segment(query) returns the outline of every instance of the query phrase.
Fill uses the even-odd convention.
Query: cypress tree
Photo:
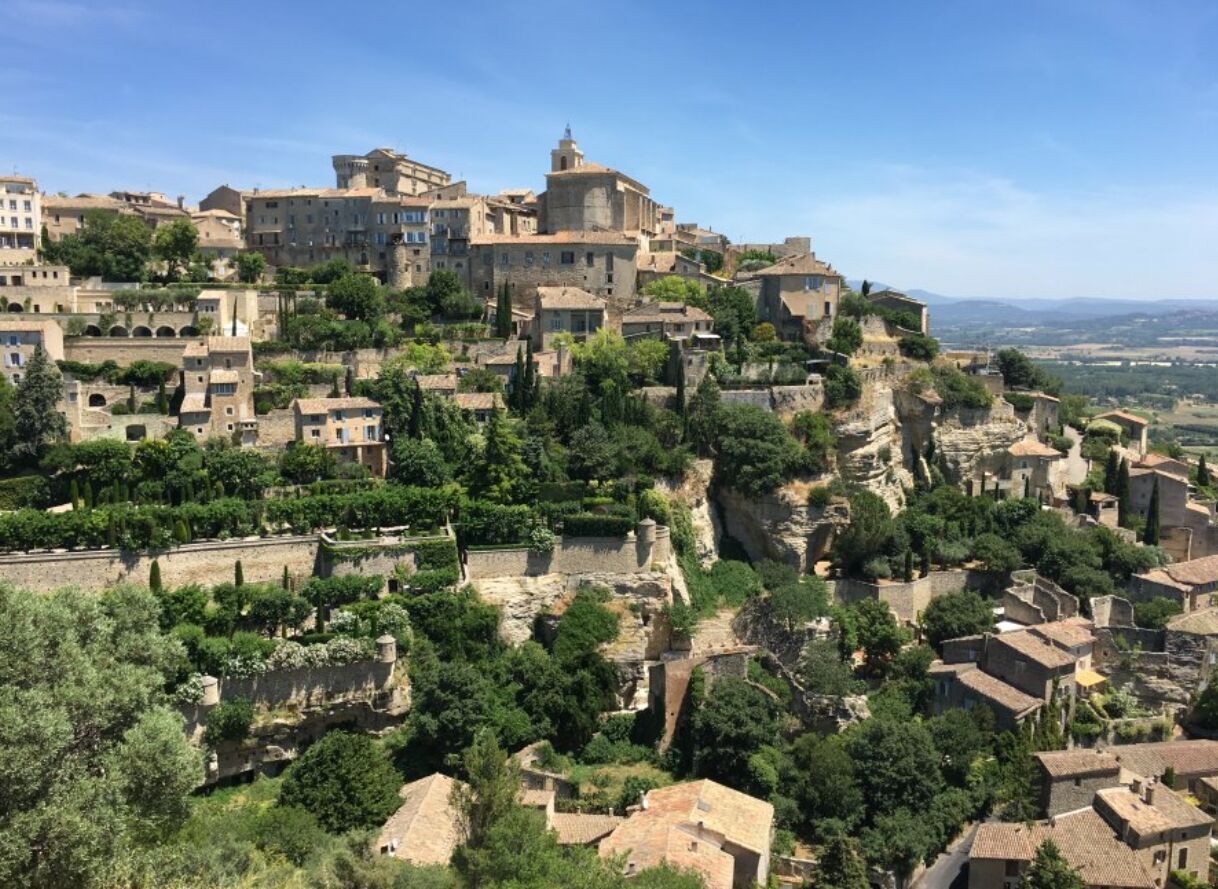
[[[156,402],[158,412],[163,415],[169,414],[169,403],[166,391],[164,379],[158,382],[158,392]]]
[[[682,357],[678,351],[676,358],[676,399],[677,413],[684,417],[686,410],[686,385],[685,366]]]
[[[1023,497],[1026,499],[1030,497],[1031,488],[1030,481],[1030,476],[1025,476],[1024,481],[1024,486]]]
[[[285,591],[290,589],[290,577],[288,567],[285,565],[283,569],[282,580],[282,587]]]
[[[244,581],[242,561],[238,559],[235,564],[234,573],[234,584],[238,587],[243,586]]]
[[[78,485],[76,479],[72,479],[70,483],[70,499],[74,510],[75,509],[81,509],[80,495]]]
[[[527,389],[529,382],[526,376],[524,359],[522,347],[518,345],[516,358],[510,402],[510,406],[522,414],[527,408]]]
[[[904,562],[903,579],[907,584],[913,580],[913,555],[912,550],[907,548],[904,554]]]
[[[159,594],[162,590],[161,572],[160,570],[159,561],[154,559],[150,568],[149,587],[152,592]]]
[[[924,544],[921,555],[920,570],[920,576],[924,578],[929,575],[931,568],[931,550],[929,541]]]
[[[1087,489],[1083,487],[1079,487],[1074,489],[1074,509],[1077,514],[1083,514],[1087,512],[1087,508],[1089,497]]]
[[[345,372],[344,383],[345,395],[349,397],[352,396],[355,382],[354,366],[348,365]]]
[[[189,531],[184,519],[180,517],[175,520],[174,531],[175,541],[180,544],[188,543],[190,539]]]
[[[408,428],[408,436],[412,439],[418,439],[422,437],[424,406],[423,393],[416,379],[412,393],[412,403]]]
[[[85,509],[91,509],[94,504],[94,493],[92,485],[90,481],[86,479],[83,489],[83,498]]]
[[[1119,470],[1118,456],[1115,450],[1110,449],[1107,456],[1104,474],[1104,492],[1110,494],[1117,495],[1118,474]]]
[[[1197,469],[1197,485],[1200,487],[1210,487],[1212,480],[1208,469],[1206,457],[1203,452],[1199,458]]]
[[[1123,527],[1127,525],[1130,496],[1130,481],[1128,461],[1123,459],[1119,463],[1115,495],[1119,498],[1118,511],[1118,523]]]
[[[1158,545],[1160,538],[1160,508],[1159,483],[1156,475],[1147,512],[1146,524],[1143,539],[1145,545]]]
[[[539,386],[539,378],[535,364],[532,338],[527,338],[526,343],[525,364],[524,371],[525,375],[524,402],[521,410],[526,411],[532,407],[537,401]]]

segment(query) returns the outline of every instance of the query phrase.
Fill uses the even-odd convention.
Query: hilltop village
[[[663,205],[641,181],[587,159],[569,129],[551,150],[543,187],[475,194],[445,171],[388,148],[333,156],[333,185],[269,190],[220,185],[194,206],[161,193],[49,194],[30,177],[0,176],[0,885],[44,887],[609,887],[743,889],[752,886],[1192,889],[1211,885],[1211,837],[1218,805],[1218,527],[1215,480],[1203,457],[1152,450],[1144,414],[1090,406],[1018,351],[943,352],[927,305],[895,290],[851,286],[805,235],[741,245]]]

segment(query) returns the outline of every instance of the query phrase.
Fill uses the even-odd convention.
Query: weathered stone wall
[[[231,577],[236,560],[241,560],[245,580],[251,582],[279,581],[286,565],[291,576],[300,579],[312,576],[317,568],[319,541],[315,534],[193,543],[160,552],[138,553],[108,549],[74,552],[41,552],[0,555],[0,579],[30,590],[49,591],[69,586],[96,592],[122,582],[147,584],[152,560],[158,560],[163,583],[168,587],[194,583],[212,584]]]
[[[897,582],[874,583],[854,578],[841,578],[830,582],[830,590],[836,602],[848,604],[868,598],[886,602],[899,620],[912,624],[931,601],[943,595],[968,589],[974,589],[989,594],[1002,587],[1003,577],[979,571],[957,569],[945,571],[932,571],[926,578],[916,578],[909,583]]]
[[[1116,596],[1109,595],[1091,598],[1090,604],[1093,621],[1096,627],[1135,627],[1135,620],[1133,607],[1129,600]]]
[[[94,337],[70,337],[65,339],[65,359],[89,363],[101,363],[110,359],[120,366],[126,366],[136,360],[159,361],[181,366],[183,352],[190,339],[160,338],[116,338]]]
[[[387,687],[394,672],[395,663],[370,660],[350,664],[268,672],[247,678],[220,679],[219,688],[222,701],[237,698],[247,699],[256,706],[271,709],[286,707],[301,708],[319,707],[339,701],[371,700],[375,694]]]
[[[652,564],[666,564],[669,554],[669,530],[665,527],[655,527],[655,542],[649,546],[633,533],[624,538],[559,538],[552,553],[535,553],[526,548],[479,550],[467,550],[465,565],[466,577],[471,580],[504,576],[539,576],[553,574],[623,573],[650,573]]]
[[[1066,812],[1073,811],[1090,806],[1097,791],[1118,786],[1120,777],[1118,769],[1111,774],[1087,776],[1077,779],[1071,778],[1053,781],[1043,779],[1041,803],[1046,817],[1051,817]]]
[[[295,414],[291,408],[273,410],[258,417],[257,447],[280,448],[284,447],[295,440]]]

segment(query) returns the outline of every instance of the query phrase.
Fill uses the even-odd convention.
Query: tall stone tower
[[[331,158],[336,175],[336,187],[340,189],[355,189],[367,187],[367,178],[369,163],[367,158],[355,155],[336,155]]]
[[[558,172],[582,166],[584,157],[572,136],[570,125],[566,126],[563,137],[559,142],[557,148],[551,151],[551,172]]]

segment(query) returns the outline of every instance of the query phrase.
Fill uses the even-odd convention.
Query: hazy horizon
[[[330,155],[389,145],[468,180],[473,191],[543,187],[549,151],[568,122],[588,159],[621,169],[649,186],[657,200],[739,242],[811,235],[816,252],[844,274],[947,295],[979,294],[989,298],[1218,299],[1218,64],[1209,49],[1218,37],[1218,7],[1202,2],[1035,2],[1009,7],[948,2],[927,8],[884,2],[853,8],[774,3],[751,17],[709,6],[695,16],[638,2],[451,6],[434,24],[417,6],[393,16],[338,15],[332,5],[216,2],[202,8],[121,0],[98,6],[78,0],[9,0],[0,9],[10,51],[0,64],[8,82],[0,165],[36,177],[45,191],[159,190],[195,201],[222,182],[243,188],[333,184]]]

